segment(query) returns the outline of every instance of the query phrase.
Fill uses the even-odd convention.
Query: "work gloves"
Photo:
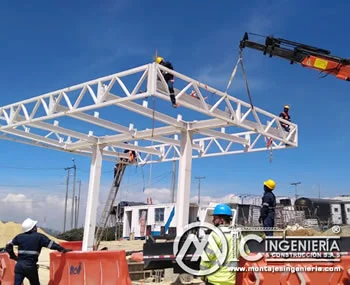
[[[64,249],[60,252],[65,253],[73,251],[70,249]]]

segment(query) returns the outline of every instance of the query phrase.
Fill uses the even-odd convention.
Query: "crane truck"
[[[347,59],[332,55],[330,51],[320,48],[280,38],[276,38],[271,36],[266,37],[264,43],[260,43],[249,38],[250,33],[245,33],[243,38],[240,42],[239,49],[249,48],[257,50],[270,57],[276,56],[280,58],[288,60],[292,64],[297,63],[304,67],[310,68],[318,71],[325,76],[329,74],[346,81],[350,81],[350,59]],[[146,241],[143,247],[143,251],[144,269],[147,270],[173,268],[175,273],[186,273],[176,264],[175,257],[173,250],[173,243],[176,236],[176,229],[172,229],[167,235],[164,231],[159,238],[165,240],[161,242],[155,242],[155,238],[151,236],[151,230],[147,229]],[[186,255],[188,257],[184,262],[192,268],[199,268],[199,261],[190,261],[195,249],[192,244]],[[349,250],[349,238],[345,238],[341,242],[342,249]],[[252,252],[259,252],[263,251],[263,246],[261,243],[259,246],[249,247]],[[208,218],[212,209],[208,208],[204,216],[200,221],[209,221]]]
[[[265,37],[265,42],[263,43],[249,39],[249,35],[254,35],[246,32],[240,42],[240,49],[249,48],[257,50],[270,57],[276,56],[277,57],[288,60],[292,64],[299,64],[304,67],[313,69],[318,71],[325,76],[330,74],[342,80],[350,81],[350,59],[343,58],[332,55],[330,51],[320,48],[296,42],[280,38],[277,38],[270,36]]]

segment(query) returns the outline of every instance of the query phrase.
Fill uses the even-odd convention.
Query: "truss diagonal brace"
[[[221,139],[237,143],[244,145],[249,145],[249,141],[243,138],[239,137],[235,135],[228,134],[213,130],[200,130],[199,133],[209,136],[215,137]]]
[[[58,147],[62,147],[63,145],[63,143],[44,137],[34,134],[22,131],[15,129],[6,129],[8,130],[4,130],[1,132],[14,135],[27,139],[31,139],[39,143],[44,143],[48,145]]]

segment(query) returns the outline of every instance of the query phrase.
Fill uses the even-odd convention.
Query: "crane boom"
[[[248,33],[245,33],[243,38],[240,43],[240,48],[249,48],[258,50],[271,57],[276,56],[290,61],[291,64],[298,63],[305,67],[320,71],[321,72],[327,74],[331,74],[342,80],[350,81],[350,59],[346,59],[331,55],[331,51],[323,49],[303,44],[283,39],[269,36],[265,38],[265,43],[256,42],[249,39]]]

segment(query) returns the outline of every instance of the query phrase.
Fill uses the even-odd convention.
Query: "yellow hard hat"
[[[163,58],[159,56],[157,56],[155,62],[159,64],[163,61]]]
[[[290,109],[289,105],[285,105],[284,108],[289,109]]]
[[[270,179],[266,181],[265,180],[264,185],[270,189],[270,190],[274,190],[276,185],[275,181],[271,179]]]

